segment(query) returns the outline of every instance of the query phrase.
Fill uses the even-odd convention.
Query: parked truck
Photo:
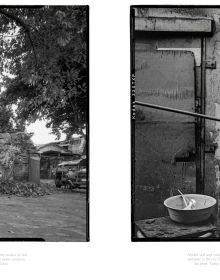
[[[79,160],[65,161],[62,162],[57,165],[55,183],[57,188],[61,188],[62,187],[71,189],[80,188],[86,188],[87,184],[87,170],[83,159],[77,159]]]

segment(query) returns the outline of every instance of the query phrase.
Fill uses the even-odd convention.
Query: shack
[[[49,143],[42,145],[38,145],[37,150],[40,155],[40,175],[41,179],[54,179],[55,177],[55,172],[57,165],[63,161],[67,161],[76,160],[80,159],[84,154],[85,156],[86,150],[85,152],[86,142],[85,137],[81,136],[82,135],[78,135],[68,140]]]

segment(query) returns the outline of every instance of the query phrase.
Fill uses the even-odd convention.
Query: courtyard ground
[[[42,238],[46,241],[86,241],[86,194],[81,192],[62,192],[40,197],[29,197],[5,196],[0,196],[0,238]]]

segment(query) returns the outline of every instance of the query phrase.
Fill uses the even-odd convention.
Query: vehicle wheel
[[[56,180],[55,182],[56,188],[61,188],[62,185],[60,180]]]

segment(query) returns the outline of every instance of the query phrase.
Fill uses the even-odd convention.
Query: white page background
[[[220,242],[214,242],[159,242],[155,243],[149,242],[131,243],[130,216],[131,209],[130,156],[130,37],[129,14],[131,4],[204,4],[218,4],[218,1],[186,1],[182,2],[172,1],[114,1],[88,0],[86,1],[1,1],[1,4],[67,4],[71,5],[78,4],[90,4],[90,10],[90,235],[91,241],[87,243],[20,243],[4,242],[0,243],[0,254],[26,254],[26,261],[9,262],[7,266],[0,265],[0,279],[42,280],[47,279],[107,279],[178,279],[210,279],[217,276],[220,269],[220,261],[218,266],[208,265],[195,265],[187,259],[189,253],[200,254],[220,254]]]

